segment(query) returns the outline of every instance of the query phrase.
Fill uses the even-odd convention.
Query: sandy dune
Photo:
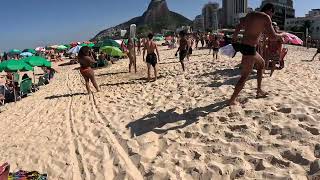
[[[213,61],[207,50],[196,51],[187,65],[187,72],[182,74],[180,65],[172,50],[161,49],[161,61],[158,66],[160,78],[156,82],[146,83],[146,67],[140,55],[138,62],[139,71],[137,75],[127,73],[127,59],[109,67],[96,70],[97,79],[103,91],[90,96],[86,95],[82,78],[76,69],[76,65],[58,67],[60,72],[52,83],[39,91],[17,103],[12,103],[0,108],[0,162],[8,161],[13,169],[35,170],[48,174],[51,179],[186,179],[295,179],[302,180],[308,177],[311,163],[316,159],[315,146],[320,143],[320,90],[319,61],[309,62],[303,60],[311,59],[315,50],[296,47],[290,47],[285,70],[275,72],[271,79],[267,74],[263,84],[265,89],[272,94],[266,99],[255,99],[256,80],[254,72],[240,96],[242,106],[229,108],[225,104],[233,92],[233,88],[239,77],[238,65],[240,61],[240,55],[233,59],[222,57],[217,61]]]

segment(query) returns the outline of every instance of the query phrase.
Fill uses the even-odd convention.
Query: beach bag
[[[229,44],[225,46],[220,48],[219,51],[220,54],[227,56],[231,58],[234,57],[234,56],[236,52],[236,51],[233,46],[232,44]]]

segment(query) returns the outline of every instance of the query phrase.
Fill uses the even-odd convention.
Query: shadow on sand
[[[72,97],[76,96],[87,95],[86,93],[75,93],[73,94],[69,94],[59,95],[55,95],[47,97],[44,98],[46,99],[54,99],[61,98]]]
[[[111,73],[107,73],[95,75],[98,76],[105,76],[112,75],[125,74],[130,73],[128,72],[115,72]]]
[[[210,85],[209,83],[208,87],[215,87],[215,88],[219,87],[223,85],[235,85],[238,81],[240,79],[241,69],[237,68],[233,69],[227,69],[217,70],[213,72],[203,74],[198,77],[216,76],[220,76],[224,78],[226,80],[223,82],[219,82],[213,81]],[[256,78],[256,73],[253,71],[251,75],[249,76],[247,80],[251,80],[255,78]]]
[[[177,114],[179,113],[174,112],[174,109],[171,109],[165,112],[163,111],[159,111],[158,113],[154,114],[150,114],[139,119],[126,125],[126,128],[130,128],[132,137],[137,136],[139,136],[152,131],[156,133],[161,134],[166,132],[172,130],[180,129],[188,126],[198,121],[200,117],[204,117],[208,115],[209,113],[213,112],[217,112],[227,107],[227,101],[221,101],[223,102],[218,102],[209,106],[196,108],[182,114]],[[172,127],[165,129],[157,129],[155,128],[160,128],[167,124],[179,122],[180,121],[185,121],[184,125],[180,125],[173,127]]]

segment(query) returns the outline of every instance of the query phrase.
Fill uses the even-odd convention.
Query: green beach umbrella
[[[70,47],[71,49],[71,45],[67,44],[65,45],[63,45],[69,49]]]
[[[91,48],[95,46],[96,45],[92,43],[88,44],[83,43],[78,46],[83,46],[81,47],[86,46]]]
[[[109,55],[109,56],[116,57],[121,57],[125,55],[123,53],[119,48],[110,46],[105,46],[101,48],[100,47],[100,51],[105,53]]]
[[[26,49],[21,52],[29,52],[33,54],[36,54],[36,51],[33,49]]]
[[[9,51],[9,54],[21,54],[22,52],[20,50],[16,49],[13,49]]]
[[[0,72],[3,71],[8,72],[25,71],[33,71],[33,67],[29,65],[23,61],[19,60],[8,60],[6,61],[5,61],[1,63],[0,64]]]
[[[50,63],[47,59],[37,56],[31,56],[33,57],[29,57],[24,59],[21,59],[26,63],[33,67],[37,66],[40,67],[51,67],[51,61]]]
[[[106,40],[101,41],[96,44],[95,43],[95,47],[100,47],[109,46],[116,47],[120,48],[120,45],[114,40],[110,39],[106,39]]]
[[[56,49],[59,50],[64,50],[69,49],[67,47],[63,45],[59,45],[59,47],[58,45]]]

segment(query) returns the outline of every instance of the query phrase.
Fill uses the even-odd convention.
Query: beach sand
[[[0,162],[9,162],[12,170],[34,170],[44,173],[48,173],[49,179],[160,179],[277,179],[307,179],[310,169],[310,164],[316,159],[315,146],[320,143],[320,90],[319,61],[307,62],[314,55],[315,49],[306,50],[301,47],[290,47],[285,69],[275,72],[271,78],[266,74],[263,83],[264,89],[271,93],[269,97],[262,99],[255,99],[256,87],[255,72],[240,95],[241,106],[227,107],[227,102],[239,77],[239,70],[237,66],[240,62],[240,54],[233,59],[220,56],[219,60],[213,61],[207,50],[196,50],[187,65],[187,72],[182,73],[178,59],[174,57],[174,50],[160,49],[161,60],[158,66],[160,76],[157,82],[146,83],[146,65],[142,61],[142,57],[138,56],[138,74],[127,73],[128,60],[122,60],[109,67],[99,69],[95,71],[98,82],[101,86],[102,92],[87,95],[79,71],[74,69],[79,65],[61,66],[57,68],[59,72],[51,84],[43,87],[39,91],[16,103],[12,103],[0,108]]]

